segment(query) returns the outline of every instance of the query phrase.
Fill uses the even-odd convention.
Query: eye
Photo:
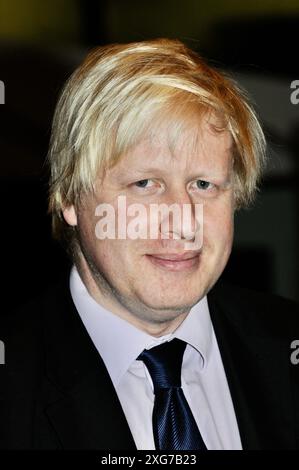
[[[152,180],[148,179],[142,179],[144,180],[140,180],[134,183],[134,185],[140,188],[144,188],[148,187],[148,184],[147,183]]]
[[[193,181],[190,187],[194,193],[194,194],[199,196],[202,197],[213,197],[217,195],[219,189],[218,185],[215,184],[205,180],[199,179]]]
[[[197,179],[196,184],[198,188],[204,190],[211,189],[215,186],[213,184],[207,181],[203,180],[198,180]]]

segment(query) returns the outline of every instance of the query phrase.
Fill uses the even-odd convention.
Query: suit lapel
[[[276,338],[271,329],[271,325],[268,326],[269,336],[259,336],[256,332],[261,327],[259,312],[250,311],[250,302],[241,304],[233,299],[236,293],[232,291],[228,294],[222,287],[215,287],[208,296],[210,312],[229,386],[236,414],[243,449],[290,449],[295,448],[295,438],[291,407],[292,399],[289,372],[289,343]],[[250,321],[246,322],[250,315]],[[261,331],[265,331],[262,327]]]
[[[66,283],[59,288],[58,295],[53,296],[45,307],[46,312],[45,321],[47,344],[46,358],[47,364],[44,411],[62,447],[68,449],[136,449],[135,445],[124,414],[106,367],[93,344],[77,312],[70,296],[68,284]]]

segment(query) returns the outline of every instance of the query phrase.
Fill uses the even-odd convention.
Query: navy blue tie
[[[142,360],[146,366],[151,376],[153,382],[155,398],[153,412],[153,430],[156,450],[207,450],[196,423],[181,387],[181,370],[183,357],[186,346],[185,342],[176,338],[171,341],[144,351],[139,355],[138,360]]]

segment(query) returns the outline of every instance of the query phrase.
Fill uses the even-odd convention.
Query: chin
[[[147,298],[143,298],[143,303],[149,308],[156,310],[174,311],[175,313],[176,310],[185,311],[189,309],[199,301],[201,297],[201,292],[193,293],[195,294],[186,296],[183,291],[182,294],[176,293],[175,297],[171,291],[167,296],[164,292],[161,296],[157,296],[157,293],[153,293],[153,296]]]

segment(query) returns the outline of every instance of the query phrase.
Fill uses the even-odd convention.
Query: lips
[[[191,259],[197,257],[199,253],[198,251],[194,251],[191,253],[171,254],[152,254],[147,256],[150,256],[163,260],[177,261],[181,261]]]
[[[160,254],[146,255],[147,259],[155,266],[167,271],[173,271],[175,272],[192,270],[198,267],[199,259],[199,252],[191,252],[193,253],[171,254]]]

